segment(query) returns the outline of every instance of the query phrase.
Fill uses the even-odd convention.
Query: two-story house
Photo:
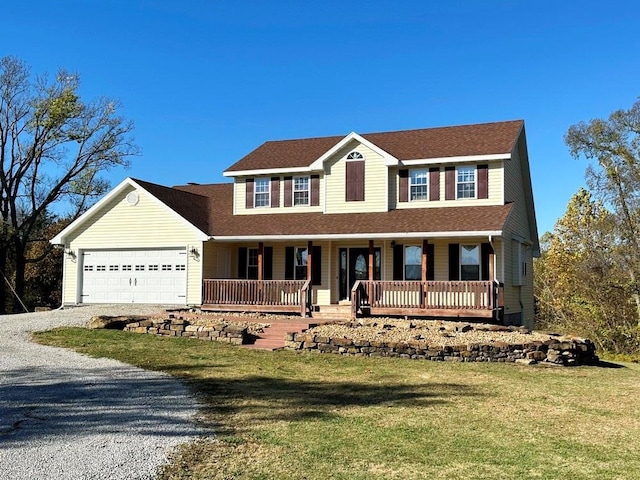
[[[266,142],[223,172],[234,183],[185,185],[171,188],[127,178],[51,241],[65,248],[63,299],[64,304],[132,302],[195,305],[217,310],[292,311],[314,316],[332,308],[345,309],[353,315],[389,315],[496,318],[510,324],[532,325],[534,316],[532,258],[538,254],[539,246],[523,121],[512,121],[473,125]]]

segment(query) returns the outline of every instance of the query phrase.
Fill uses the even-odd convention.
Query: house
[[[482,124],[266,142],[229,167],[224,173],[233,183],[184,185],[171,188],[128,177],[51,241],[64,247],[63,304],[131,302],[194,305],[215,310],[293,311],[312,316],[345,308],[351,315],[408,315],[491,318],[512,324],[532,326],[534,316],[532,258],[540,254],[523,120]]]

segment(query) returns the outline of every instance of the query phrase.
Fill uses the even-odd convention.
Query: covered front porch
[[[500,319],[503,305],[501,286],[495,275],[495,253],[492,244],[476,239],[467,239],[461,244],[443,240],[405,240],[401,246],[398,240],[368,240],[366,244],[344,241],[326,242],[279,242],[226,246],[229,258],[238,258],[233,266],[240,278],[204,278],[202,293],[202,308],[206,310],[282,313],[292,313],[307,317],[320,316],[323,310],[335,306],[350,318],[391,315],[454,318],[467,318]],[[473,270],[465,267],[459,251],[471,245],[477,246],[476,280],[466,279]],[[450,277],[459,278],[444,280],[436,277],[436,265],[440,273],[447,270],[447,263]],[[442,258],[436,262],[436,251]]]

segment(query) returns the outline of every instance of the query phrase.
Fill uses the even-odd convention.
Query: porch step
[[[352,318],[351,305],[323,305],[321,306],[317,306],[317,311],[312,311],[312,318],[315,320],[349,320]]]
[[[317,323],[310,323],[303,321],[295,320],[272,321],[269,326],[263,331],[253,344],[246,344],[242,345],[243,348],[254,349],[267,350],[271,351],[284,348],[285,344],[285,335],[288,333],[300,333],[312,327],[317,325]]]

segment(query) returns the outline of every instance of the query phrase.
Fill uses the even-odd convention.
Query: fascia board
[[[308,167],[280,168],[274,169],[258,169],[254,170],[232,171],[231,172],[227,171],[223,172],[223,177],[257,176],[262,175],[278,174],[299,173],[308,173],[316,171],[321,171],[323,168],[315,169],[310,166]]]
[[[409,238],[439,238],[486,237],[490,236],[497,237],[501,237],[503,232],[500,229],[495,231],[476,231],[436,232],[398,232],[376,233],[354,234],[326,234],[304,235],[258,235],[236,236],[215,236],[209,237],[209,240],[223,242],[250,241],[280,241],[303,240],[347,240],[370,239]]]
[[[504,153],[502,154],[476,155],[449,157],[443,157],[423,159],[402,160],[400,163],[405,166],[422,165],[427,165],[449,163],[486,162],[508,160],[512,158],[511,153]]]
[[[168,211],[172,215],[177,219],[196,231],[200,241],[205,241],[210,237],[168,206],[129,177],[128,177],[118,185],[82,215],[68,226],[50,241],[50,243],[64,245],[66,237],[83,224],[88,221],[93,217],[94,213],[100,210],[102,206],[118,195],[128,186],[144,191],[155,201]]]
[[[352,131],[333,147],[312,163],[310,167],[314,170],[323,170],[324,162],[351,141],[354,140],[366,146],[381,156],[385,159],[385,165],[389,166],[398,165],[398,160],[390,154],[358,134]]]

